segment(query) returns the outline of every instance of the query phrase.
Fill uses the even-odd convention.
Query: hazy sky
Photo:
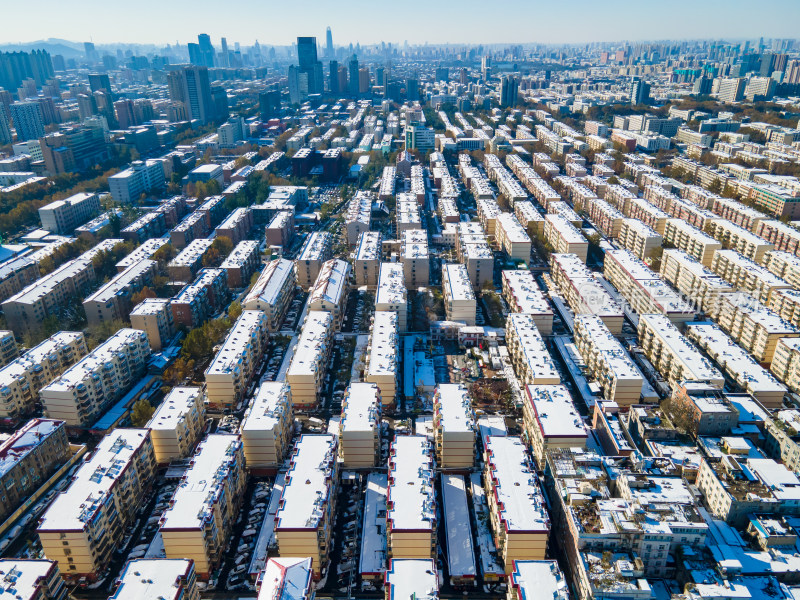
[[[0,11],[6,25],[0,32],[0,43],[28,42],[52,37],[78,41],[92,40],[96,43],[169,43],[195,41],[198,32],[208,32],[217,46],[221,35],[248,46],[257,39],[262,45],[286,45],[300,35],[313,35],[324,41],[326,26],[331,26],[335,44],[387,42],[432,43],[499,43],[540,42],[544,43],[656,39],[796,37],[800,23],[800,1],[796,0],[546,0],[507,0],[498,2],[470,0],[419,1],[346,0],[335,3],[321,0],[257,0],[253,2],[226,2],[218,0],[40,0],[30,3],[2,1]]]

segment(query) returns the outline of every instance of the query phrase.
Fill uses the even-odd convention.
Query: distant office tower
[[[368,67],[363,67],[359,69],[359,95],[364,95],[368,93],[370,88],[370,73]]]
[[[632,83],[631,100],[631,105],[647,104],[650,100],[650,85],[641,79],[637,77],[634,78]]]
[[[134,104],[132,100],[128,99],[122,99],[114,102],[114,108],[117,121],[120,129],[127,129],[137,124],[134,112]]]
[[[419,83],[417,79],[413,78],[406,79],[406,97],[409,102],[419,101]]]
[[[329,62],[329,90],[331,94],[340,94],[339,81],[339,66],[337,61],[333,60]]]
[[[334,49],[333,45],[331,28],[328,26],[326,30],[326,55],[329,59],[334,57]]]
[[[501,77],[500,104],[503,107],[512,107],[517,104],[518,88],[518,80],[515,76],[509,75],[505,75]]]
[[[90,89],[93,93],[96,92],[101,91],[105,93],[111,98],[112,93],[109,75],[108,74],[90,73],[88,76]]]
[[[785,70],[783,82],[787,84],[796,84],[800,83],[800,60],[795,59],[788,61],[787,66]]]
[[[12,142],[12,138],[11,133],[9,122],[9,118],[6,112],[5,105],[0,101],[0,144],[8,144]]]
[[[269,89],[259,93],[259,101],[260,117],[263,122],[270,119],[277,115],[280,105],[280,91],[273,89]]]
[[[339,69],[338,78],[338,89],[340,94],[345,94],[348,90],[348,77],[347,66],[341,65],[337,68]]]
[[[324,93],[324,84],[322,64],[317,57],[317,45],[315,37],[297,37],[297,43],[299,74],[307,74],[308,88],[308,94]]]
[[[210,67],[210,68],[215,66],[215,51],[208,34],[203,33],[198,35],[198,44],[203,62],[200,64],[203,66]]]
[[[449,77],[449,69],[446,67],[437,67],[435,70],[435,79],[438,81],[448,81]]]
[[[39,139],[45,135],[41,106],[37,102],[31,101],[29,102],[16,102],[10,105],[10,115],[14,123],[17,135],[19,141],[26,141],[34,139]]]
[[[467,69],[466,68],[462,68],[460,72],[460,83],[463,85],[468,85],[469,83],[469,73]]]
[[[201,51],[199,44],[193,43],[188,43],[189,63],[195,65],[200,66],[204,66],[204,58]]]
[[[79,94],[77,97],[78,108],[81,121],[91,117],[97,113],[97,108],[94,97],[84,94]]]
[[[297,104],[303,102],[308,96],[309,92],[308,73],[301,72],[300,68],[294,65],[290,65],[288,69],[288,81],[290,104]]]
[[[230,67],[230,61],[229,52],[227,44],[227,40],[224,36],[221,39],[221,52],[220,54],[221,58],[221,62],[220,66],[225,67]]]
[[[37,86],[41,86],[55,75],[50,54],[42,50],[35,50],[30,52],[0,52],[0,86],[6,90],[16,90],[25,79],[33,78]]]
[[[713,81],[712,79],[704,76],[701,76],[694,81],[693,88],[693,94],[706,95],[711,93]]]
[[[740,100],[743,98],[746,81],[744,78],[725,78],[720,81],[718,95],[718,100],[721,102],[735,102]]]
[[[349,95],[356,97],[359,95],[359,62],[357,57],[354,53],[348,63],[349,91]]]
[[[168,73],[168,79],[169,95],[171,100],[183,103],[186,109],[187,115],[190,119],[196,119],[206,123],[217,118],[216,109],[212,96],[207,67],[197,66],[188,66],[184,65]]]
[[[84,42],[84,47],[85,55],[88,61],[93,62],[97,62],[99,59],[99,55],[95,47],[95,45],[91,42]]]

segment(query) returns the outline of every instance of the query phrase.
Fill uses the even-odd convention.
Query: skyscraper
[[[350,96],[357,97],[359,94],[359,62],[357,56],[353,54],[348,63],[349,85],[349,92]]]
[[[340,94],[338,71],[339,73],[339,66],[337,61],[333,60],[329,64],[329,90],[331,94]]]
[[[215,67],[215,51],[208,34],[203,33],[198,35],[198,44],[203,62],[201,64],[207,67]]]
[[[419,101],[419,81],[415,78],[410,78],[406,80],[406,99],[410,102]]]
[[[326,32],[326,54],[328,58],[334,58],[334,51],[332,39],[332,34],[331,29],[328,25]]]
[[[0,52],[0,86],[7,90],[16,90],[24,79],[33,78],[39,88],[55,75],[50,54],[42,50],[34,50],[30,52]]]
[[[183,103],[188,117],[206,123],[218,118],[214,102],[212,97],[207,68],[202,66],[182,65],[168,73],[169,96],[172,101]]]
[[[315,37],[297,37],[297,45],[299,72],[307,76],[309,94],[324,93],[324,81],[322,64],[317,57],[317,45]]]
[[[503,107],[511,107],[515,106],[517,102],[518,86],[518,81],[516,77],[511,75],[504,75],[501,77],[500,88],[500,105]]]
[[[11,143],[12,139],[8,117],[6,113],[5,105],[0,101],[0,144],[7,144]]]
[[[45,133],[41,108],[38,102],[32,101],[28,102],[15,102],[10,105],[10,115],[14,123],[17,135],[19,141],[26,141],[43,137]]]
[[[94,73],[90,73],[88,76],[90,88],[92,92],[104,91],[111,98],[112,93],[109,75],[108,74]]]
[[[227,44],[227,40],[224,36],[221,39],[221,65],[219,66],[226,67],[230,67],[230,60],[228,48]]]
[[[631,101],[632,105],[646,104],[650,102],[650,85],[638,77],[634,77],[632,82]]]

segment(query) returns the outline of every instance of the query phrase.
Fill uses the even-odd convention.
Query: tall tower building
[[[9,122],[8,116],[6,112],[5,105],[0,101],[0,144],[7,144],[11,143],[12,139]]]
[[[339,81],[339,66],[337,61],[333,60],[329,62],[329,90],[331,94],[340,94]]]
[[[324,82],[322,64],[318,59],[317,54],[317,45],[315,37],[297,37],[297,45],[299,72],[306,75],[308,80],[308,94],[324,93]]]
[[[632,105],[646,104],[650,102],[650,85],[638,77],[635,77],[632,82],[631,101]]]
[[[503,107],[512,107],[516,105],[518,92],[518,81],[516,77],[511,75],[503,75],[501,78],[500,101],[500,105]]]
[[[211,67],[215,67],[215,51],[208,34],[203,33],[198,35],[198,43],[202,60],[201,66]]]
[[[348,63],[349,83],[349,94],[354,97],[359,96],[359,62],[357,57],[354,53]]]
[[[328,26],[326,30],[326,55],[329,59],[334,57],[334,49],[333,45],[331,28]]]
[[[199,120],[204,123],[210,122],[217,118],[215,105],[212,97],[207,68],[202,66],[183,65],[169,72],[168,79],[169,96],[172,101],[183,103],[188,118]]]
[[[27,141],[33,139],[39,139],[45,135],[41,106],[38,102],[33,101],[29,102],[15,102],[10,105],[10,115],[14,123],[19,141]]]

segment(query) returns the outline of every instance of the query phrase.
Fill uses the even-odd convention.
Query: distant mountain
[[[30,51],[36,49],[46,50],[52,55],[60,54],[66,58],[75,58],[83,56],[83,44],[66,40],[52,38],[48,38],[50,39],[16,44],[0,44],[0,51]]]

